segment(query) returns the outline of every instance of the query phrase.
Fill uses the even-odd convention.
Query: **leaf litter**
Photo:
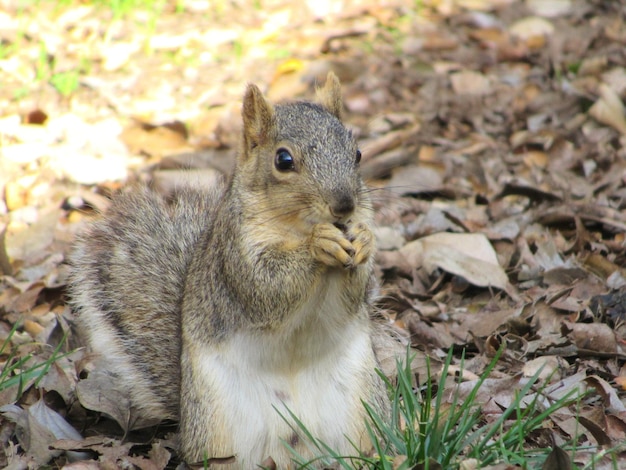
[[[179,184],[209,184],[230,171],[238,143],[240,96],[246,82],[260,83],[271,98],[313,97],[313,86],[332,69],[342,80],[349,125],[359,137],[363,151],[362,172],[373,189],[379,245],[376,273],[380,284],[379,307],[395,336],[378,344],[383,371],[390,376],[407,343],[415,348],[414,370],[422,381],[426,379],[426,355],[437,365],[451,347],[460,379],[449,378],[449,393],[470,391],[498,349],[504,352],[474,399],[487,420],[496,420],[533,375],[543,388],[537,400],[551,402],[575,390],[588,393],[579,407],[564,407],[545,419],[543,437],[527,436],[527,446],[553,447],[542,468],[565,468],[590,462],[596,452],[618,447],[626,438],[626,313],[626,190],[625,119],[626,71],[624,8],[620,1],[423,1],[418,8],[405,2],[346,2],[341,11],[308,2],[298,6],[279,1],[246,11],[228,4],[219,15],[201,2],[183,2],[180,12],[167,5],[155,18],[154,29],[145,28],[148,11],[115,18],[105,9],[71,3],[56,10],[49,4],[18,10],[12,2],[0,2],[0,39],[14,51],[0,58],[4,74],[0,97],[0,266],[3,275],[0,285],[0,391],[1,467],[27,468],[51,462],[71,468],[117,467],[166,468],[176,451],[172,426],[139,430],[115,381],[100,376],[72,330],[73,318],[64,298],[68,248],[84,221],[104,210],[112,193],[134,181],[153,182],[165,195]],[[55,75],[79,72],[78,85],[68,97],[50,85]],[[559,447],[575,436],[580,449],[574,456]],[[476,468],[469,458],[460,467]],[[25,381],[11,380],[26,371]],[[33,67],[33,58],[48,58]]]

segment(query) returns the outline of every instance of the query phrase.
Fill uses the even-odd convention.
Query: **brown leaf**
[[[191,150],[191,148],[187,141],[187,130],[185,126],[177,121],[157,125],[137,123],[125,129],[120,137],[123,142],[130,148],[132,153],[144,153],[155,156],[162,156],[175,153],[180,153]]]
[[[54,230],[61,216],[61,211],[57,209],[39,212],[32,223],[28,223],[21,221],[12,221],[8,226],[4,235],[3,242],[3,248],[7,256],[8,260],[16,269],[18,260],[28,264],[33,264],[41,260],[47,253],[47,251],[54,239]]]
[[[18,430],[16,434],[21,446],[34,461],[40,465],[47,463],[51,458],[61,453],[51,448],[52,444],[59,439],[68,438],[77,440],[81,439],[81,435],[71,426],[67,423],[63,417],[45,405],[42,399],[25,410],[16,405],[6,405],[0,408],[0,412],[11,421],[15,422]],[[74,454],[75,457],[85,457],[84,454]]]
[[[450,77],[453,89],[458,95],[482,96],[492,92],[492,87],[489,78],[478,72],[467,70],[464,71],[453,73]]]
[[[569,470],[573,467],[568,453],[566,452],[558,446],[554,446],[542,466],[542,470]]]
[[[589,110],[589,114],[600,122],[608,125],[614,128],[623,134],[626,134],[626,120],[624,106],[618,94],[605,84],[601,84],[599,88],[600,93],[600,97]]]
[[[136,421],[134,414],[131,409],[130,399],[126,391],[117,389],[115,385],[116,381],[111,376],[99,369],[96,369],[90,373],[87,379],[81,380],[76,384],[76,394],[81,404],[86,408],[95,411],[101,412],[113,418],[122,428],[126,432],[134,428]]]
[[[568,337],[579,349],[594,352],[609,354],[614,354],[618,351],[616,338],[613,330],[606,324],[595,323],[589,324],[566,322],[562,322],[564,326],[563,335]]]
[[[401,168],[393,172],[393,176],[387,185],[394,193],[401,195],[407,195],[430,194],[439,192],[443,190],[442,186],[443,182],[442,178],[439,172],[429,167],[412,165]]]
[[[118,440],[100,436],[91,436],[79,441],[68,439],[57,440],[51,447],[54,449],[59,449],[69,451],[79,451],[88,450],[100,454],[99,462],[100,468],[109,469],[114,469],[131,464],[127,461],[131,448],[137,444],[129,442],[122,442]]]
[[[421,239],[412,243],[420,243],[424,267],[431,272],[437,267],[462,277],[474,285],[485,287],[490,286],[505,290],[508,285],[508,277],[499,264],[495,251],[485,236],[481,234],[468,234],[438,233]]]
[[[553,34],[555,29],[553,24],[549,21],[543,18],[530,16],[519,20],[510,26],[509,31],[513,36],[520,38],[528,42],[539,37],[549,36],[549,35]]]
[[[620,399],[614,387],[611,386],[607,381],[596,375],[593,375],[586,378],[585,381],[588,385],[594,388],[603,399],[608,410],[614,413],[622,413],[626,412],[626,406]]]
[[[612,444],[610,439],[600,423],[589,418],[585,416],[579,416],[579,420],[580,424],[584,426],[593,436],[596,440],[599,445],[605,446],[609,446]]]

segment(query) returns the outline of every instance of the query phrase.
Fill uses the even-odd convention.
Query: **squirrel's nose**
[[[331,206],[330,204],[330,210],[333,216],[339,219],[343,218],[351,214],[354,210],[355,206],[354,200],[351,196],[345,195],[336,200]]]

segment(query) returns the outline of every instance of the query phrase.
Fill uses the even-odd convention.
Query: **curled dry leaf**
[[[622,134],[626,134],[626,119],[624,115],[624,106],[619,96],[614,90],[605,84],[601,84],[599,87],[600,96],[597,101],[593,104],[589,110],[589,114],[601,123],[611,126]]]
[[[100,465],[98,468],[112,469],[115,468],[136,468],[154,470],[165,468],[158,463],[163,461],[165,456],[162,452],[156,454],[158,459],[155,463],[141,457],[134,458],[129,455],[132,448],[136,444],[132,442],[125,442],[123,443],[118,440],[99,436],[92,436],[80,441],[68,439],[60,439],[51,446],[55,449],[60,449],[68,451],[77,451],[88,450],[96,453],[100,455],[99,460]],[[169,452],[163,449],[168,454],[167,458],[169,461]],[[155,443],[152,448],[159,444]],[[82,470],[82,467],[77,467]]]
[[[542,381],[549,379],[552,382],[560,379],[560,370],[563,361],[561,357],[549,355],[547,356],[542,356],[531,360],[525,363],[522,369],[522,371],[525,377],[532,377],[538,374],[538,379]]]
[[[562,332],[581,350],[610,354],[614,354],[618,352],[618,348],[615,333],[608,325],[599,323],[590,323],[592,324],[564,322],[564,326]]]
[[[609,412],[617,414],[622,414],[626,413],[626,406],[619,397],[614,387],[605,380],[595,374],[587,377],[585,380],[586,384],[594,388],[603,399]]]
[[[427,271],[432,272],[438,268],[455,275],[460,276],[476,286],[487,287],[494,287],[505,290],[508,286],[508,277],[498,262],[497,256],[487,237],[482,234],[461,234],[444,232],[421,238],[406,245],[400,250],[409,262],[421,263]]]
[[[100,368],[97,368],[90,373],[87,379],[81,380],[76,384],[76,394],[81,404],[86,408],[95,411],[101,412],[111,417],[126,431],[157,424],[153,421],[145,422],[137,419],[131,405],[130,400],[126,391],[116,388],[117,381],[107,373]]]
[[[66,439],[81,440],[82,436],[59,414],[46,406],[42,399],[40,400],[26,410],[16,405],[7,405],[0,407],[0,412],[8,419],[16,423],[18,430],[16,434],[21,446],[37,464],[42,465],[48,462],[52,457],[60,455],[60,451],[51,449],[51,445],[59,439]],[[72,459],[78,459],[87,457],[84,453],[68,452],[68,456]]]
[[[171,456],[170,452],[162,446],[160,442],[154,442],[147,458],[142,456],[127,456],[124,460],[128,461],[141,470],[162,470],[166,468]]]
[[[568,470],[572,468],[571,460],[569,454],[562,449],[558,446],[554,446],[552,450],[546,459],[542,467],[542,470]]]

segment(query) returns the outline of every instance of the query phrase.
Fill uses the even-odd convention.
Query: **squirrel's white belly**
[[[279,468],[288,468],[293,457],[285,445],[289,444],[300,454],[309,458],[320,453],[313,448],[291,416],[295,416],[312,435],[343,455],[353,455],[358,452],[351,443],[361,448],[365,447],[364,412],[361,400],[369,400],[371,377],[375,365],[367,323],[361,319],[346,320],[346,312],[338,310],[338,304],[333,296],[323,294],[303,307],[304,310],[317,309],[316,315],[306,311],[298,312],[301,318],[294,318],[302,332],[294,331],[293,340],[286,344],[277,338],[284,338],[284,332],[238,333],[216,348],[207,347],[196,359],[196,380],[220,406],[209,413],[207,428],[214,429],[218,441],[208,448],[210,457],[227,457],[236,453],[238,468],[252,468],[271,456]],[[339,321],[338,315],[344,315],[343,321]]]
[[[241,362],[236,364],[226,358],[230,355],[208,352],[201,358],[203,381],[219,404],[219,410],[215,410],[207,427],[224,436],[224,442],[215,449],[216,455],[209,448],[210,457],[227,457],[235,453],[238,468],[253,468],[268,457],[272,457],[280,469],[288,467],[292,456],[282,441],[288,443],[306,457],[316,453],[313,449],[307,450],[311,444],[305,441],[303,433],[291,417],[290,412],[301,421],[312,435],[345,455],[352,455],[357,452],[350,444],[348,438],[361,445],[360,424],[354,420],[363,420],[360,400],[369,398],[361,395],[364,391],[361,382],[350,368],[371,351],[368,337],[364,335],[348,347],[343,357],[317,363],[292,375],[250,368],[245,360],[246,352],[241,350]]]

